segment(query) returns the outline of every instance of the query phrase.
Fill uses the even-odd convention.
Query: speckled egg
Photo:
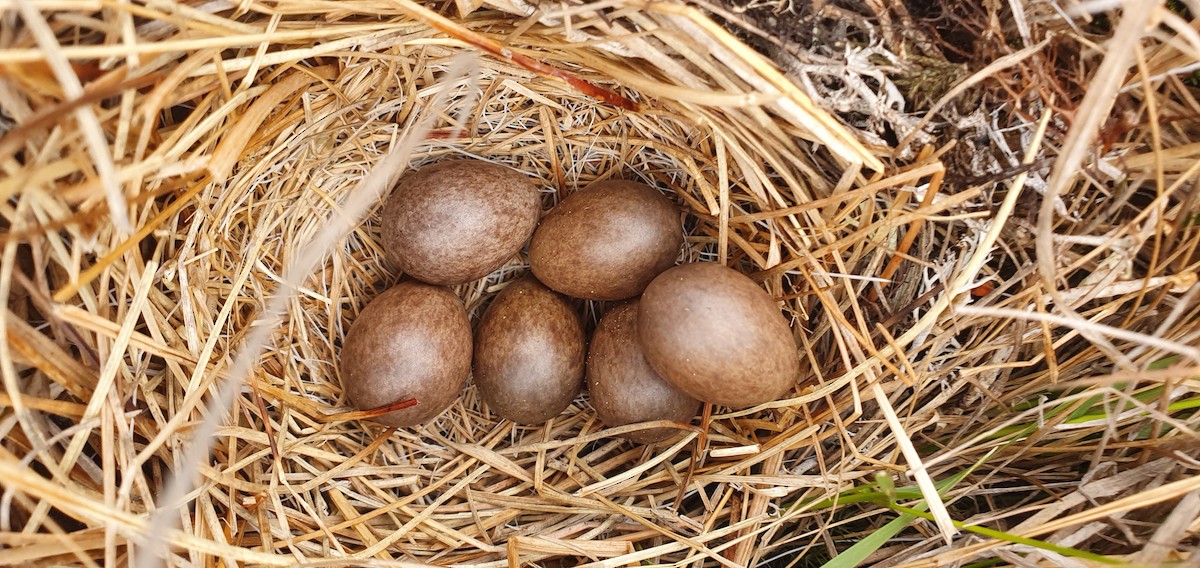
[[[696,415],[701,403],[662,378],[645,360],[638,338],[637,328],[638,302],[628,302],[611,308],[605,313],[593,335],[589,347],[586,373],[591,402],[599,417],[606,425],[615,426],[659,420],[671,420],[687,424]],[[625,437],[637,443],[652,443],[670,438],[685,431],[671,428],[657,428],[627,433]]]
[[[538,227],[530,244],[530,264],[533,274],[548,287],[572,297],[596,300],[620,300],[640,294],[653,278],[674,264],[683,242],[679,208],[656,189],[633,181],[612,180],[600,182],[571,194],[545,216]]]
[[[493,412],[506,419],[523,424],[539,424],[561,413],[581,391],[583,383],[586,337],[580,318],[565,298],[550,290],[533,278],[526,278],[509,284],[491,303],[476,330],[474,356],[474,379],[482,398]]]
[[[428,422],[448,408],[460,395],[469,378],[472,352],[472,338],[467,313],[461,300],[447,288],[412,281],[399,284],[385,291],[369,303],[352,323],[340,353],[340,373],[343,388],[350,402],[359,410],[368,410],[414,398],[419,402],[416,406],[384,414],[374,420],[391,426],[406,427]]]
[[[451,160],[437,163],[403,176],[386,201],[381,217],[382,243],[388,262],[413,278],[433,284],[455,285],[475,280],[497,269],[519,252],[535,229],[541,207],[539,190],[528,177],[510,168],[478,160]]]
[[[692,263],[671,268],[656,278],[647,288],[641,299],[638,320],[639,339],[647,360],[654,369],[675,386],[702,401],[734,408],[748,407],[778,399],[795,385],[799,372],[798,351],[791,331],[778,303],[750,278],[730,268],[715,263]]]

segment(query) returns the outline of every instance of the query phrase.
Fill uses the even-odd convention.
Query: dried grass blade
[[[100,178],[113,224],[120,234],[127,235],[133,232],[126,207],[125,196],[116,178],[116,169],[104,131],[99,119],[88,105],[79,105],[73,111],[95,168]],[[85,93],[79,78],[75,73],[57,40],[54,33],[36,6],[28,0],[14,0],[27,26],[42,50],[44,56],[68,99],[80,99]]]
[[[82,272],[77,280],[63,286],[52,295],[55,302],[64,302],[79,291],[82,287],[91,283],[97,278],[114,262],[126,253],[182,209],[207,186],[207,177],[197,182],[186,192],[179,196],[168,206],[152,219],[146,222],[134,235],[124,240],[91,266]]]
[[[580,93],[597,98],[609,104],[634,112],[639,111],[639,104],[615,92],[592,84],[569,73],[522,54],[517,53],[499,42],[478,34],[431,10],[409,0],[387,0],[392,4],[407,12],[411,15],[427,22],[433,27],[454,38],[472,45],[506,61],[513,63],[544,77],[565,82]]]
[[[146,530],[148,523],[143,517],[110,508],[101,503],[68,490],[34,472],[22,464],[5,457],[0,459],[0,476],[8,487],[47,501],[59,509],[101,525],[116,525],[118,532],[128,538]],[[163,537],[175,544],[201,553],[237,559],[242,562],[271,566],[290,566],[296,562],[292,557],[264,553],[230,545],[221,544],[173,529],[164,532]]]
[[[1075,178],[1086,154],[1092,150],[1092,144],[1098,135],[1100,127],[1108,118],[1135,52],[1134,45],[1141,40],[1144,31],[1161,4],[1159,0],[1130,0],[1123,3],[1122,16],[1104,59],[1088,86],[1087,91],[1075,114],[1076,119],[1060,149],[1059,155],[1047,181],[1038,215],[1036,245],[1038,270],[1046,290],[1057,291],[1057,258],[1054,251],[1053,227],[1056,216],[1055,205],[1058,197]],[[1069,309],[1066,305],[1059,309]]]
[[[178,472],[189,472],[209,454],[217,428],[225,419],[236,395],[271,338],[274,328],[294,292],[326,253],[327,249],[356,227],[367,212],[382,196],[392,178],[405,167],[414,149],[421,144],[432,127],[433,113],[426,113],[367,175],[345,201],[341,210],[335,210],[330,216],[330,220],[308,244],[298,249],[304,252],[287,267],[284,278],[286,291],[273,296],[247,338],[231,369],[229,379],[219,387],[209,406],[207,417],[194,431],[193,439],[184,452]],[[174,527],[174,514],[193,482],[191,475],[174,475],[170,480],[160,499],[137,563],[138,568],[152,568],[162,559],[164,543],[163,532]],[[459,55],[446,74],[441,85],[453,85],[464,79],[475,62],[466,55]],[[440,108],[448,89],[438,89],[431,104],[431,108]]]
[[[286,76],[257,98],[237,122],[227,130],[222,140],[209,160],[208,170],[214,183],[224,183],[235,165],[242,157],[243,151],[252,137],[259,132],[260,127],[270,114],[278,105],[297,91],[317,81],[318,75],[294,71]],[[331,74],[332,68],[326,67],[324,74]]]
[[[32,133],[50,126],[62,120],[62,116],[68,112],[77,112],[79,108],[92,104],[131,89],[139,89],[156,83],[163,77],[155,72],[117,82],[100,79],[86,86],[82,95],[43,110],[39,110],[31,117],[0,136],[0,160],[9,159],[20,149],[21,145]],[[9,180],[4,180],[0,185],[0,197],[7,199],[10,191]],[[119,74],[113,78],[123,76],[123,71],[114,71]]]
[[[485,447],[472,444],[452,444],[451,447],[464,454],[468,455],[517,479],[532,484],[534,480],[527,471],[511,460]]]
[[[1145,565],[1162,565],[1167,563],[1169,557],[1187,536],[1190,527],[1194,527],[1197,517],[1200,513],[1200,490],[1186,494],[1163,523],[1158,527],[1141,552],[1137,554],[1135,562]]]
[[[77,359],[64,352],[58,344],[35,329],[15,314],[8,310],[6,317],[7,342],[16,354],[23,358],[26,363],[39,369],[73,396],[80,400],[89,400],[98,380],[96,373],[82,365]]]
[[[885,169],[883,162],[871,152],[843,126],[827,112],[817,106],[809,96],[799,89],[771,63],[694,7],[668,3],[652,3],[644,6],[646,10],[666,14],[681,30],[701,32],[694,37],[708,36],[716,43],[709,45],[713,55],[734,70],[742,70],[739,74],[743,79],[768,92],[775,91],[784,95],[779,102],[781,107],[811,133],[814,138],[827,145],[840,158],[851,163],[859,163],[874,171],[881,171]]]
[[[690,433],[670,447],[656,454],[653,458],[643,461],[636,466],[628,469],[620,474],[598,482],[578,490],[576,494],[580,496],[587,496],[592,493],[605,492],[612,488],[635,479],[642,474],[674,456],[685,447],[690,444],[697,434]]]
[[[1017,65],[1044,49],[1050,42],[1052,38],[1046,38],[1038,43],[1011,54],[1001,57],[953,87],[934,104],[917,125],[897,146],[896,152],[902,151],[909,146],[914,139],[945,106],[969,89],[993,76],[1001,71]]]
[[[987,232],[968,260],[964,267],[953,280],[946,290],[920,319],[902,335],[895,339],[895,345],[905,348],[937,321],[950,306],[953,300],[963,293],[970,293],[963,288],[975,278],[999,237],[1001,231],[1014,210],[1027,178],[1027,172],[1022,172],[1013,180],[1012,185],[992,219]],[[1048,108],[1043,114],[1025,155],[1025,163],[1031,162],[1040,151],[1046,130],[1053,115]],[[859,377],[874,363],[867,360],[846,373],[846,377]],[[894,354],[893,347],[889,345],[879,350],[881,358]]]
[[[510,539],[510,543],[517,551],[532,554],[539,554],[581,556],[586,557],[594,561],[600,558],[610,558],[634,552],[633,543],[626,541],[595,541],[572,539],[559,539],[535,536],[517,536]]]

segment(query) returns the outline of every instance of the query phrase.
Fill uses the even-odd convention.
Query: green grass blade
[[[991,538],[1016,544],[1020,544],[1056,553],[1064,556],[1085,559],[1100,563],[1116,565],[1125,564],[1122,560],[1073,548],[1057,545],[1044,541],[1012,534],[997,530],[975,525],[967,525],[959,521],[951,521],[956,528]],[[932,515],[916,509],[893,504],[885,504],[890,508],[899,513],[912,515],[928,520],[934,520]]]
[[[887,523],[825,563],[821,568],[854,568],[860,564],[869,556],[883,546],[893,537],[912,523],[918,517],[908,514],[901,514],[900,516]]]
[[[859,565],[869,556],[883,546],[893,537],[910,525],[919,517],[903,512],[899,517],[889,522],[825,563],[821,568],[853,568]],[[854,494],[838,500],[838,504],[845,504],[849,501],[860,502],[880,502],[895,503],[899,497],[918,498],[922,495],[917,487],[896,488],[891,477],[884,474],[878,474],[875,483],[853,490]],[[934,482],[939,494],[943,494],[956,485],[993,454],[994,449],[970,467],[942,480]],[[914,506],[914,511],[922,511],[927,507],[923,501]]]

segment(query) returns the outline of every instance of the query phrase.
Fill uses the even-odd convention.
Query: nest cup
[[[0,290],[8,290],[6,383],[3,529],[31,535],[5,543],[16,560],[114,565],[169,553],[174,563],[377,565],[406,562],[500,566],[557,561],[602,566],[695,561],[737,566],[796,556],[815,545],[832,497],[873,482],[876,471],[896,472],[905,498],[930,500],[929,533],[952,532],[941,499],[929,489],[978,464],[990,444],[940,431],[939,411],[986,432],[1017,414],[963,418],[996,380],[1018,380],[989,370],[953,387],[942,381],[957,365],[1001,365],[1039,353],[1008,316],[977,316],[969,327],[954,328],[945,289],[960,301],[979,277],[1025,279],[983,265],[988,252],[952,244],[992,233],[940,213],[967,214],[979,191],[941,196],[944,150],[915,145],[897,160],[874,132],[849,125],[812,101],[798,83],[698,9],[674,4],[557,5],[536,10],[520,1],[459,2],[442,12],[399,0],[239,8],[216,3],[114,11],[108,17],[133,40],[118,42],[82,17],[52,19],[60,41],[74,28],[77,45],[19,33],[12,53],[71,54],[66,67],[50,56],[17,58],[0,98],[16,123],[0,140],[14,198]],[[379,205],[399,174],[437,161],[468,157],[511,166],[542,187],[544,209],[595,181],[624,177],[658,187],[684,208],[687,238],[680,262],[722,262],[754,278],[777,300],[794,330],[803,371],[797,387],[782,400],[739,412],[717,408],[671,442],[653,448],[634,444],[612,434],[665,423],[604,430],[583,396],[544,426],[516,426],[489,414],[472,386],[442,417],[423,427],[395,430],[364,420],[348,406],[338,379],[339,347],[357,313],[397,278],[380,250]],[[521,255],[489,276],[456,288],[475,324],[490,298],[529,269]],[[187,471],[184,502],[165,502],[170,480]],[[987,347],[1005,329],[1016,336],[1002,358]],[[593,328],[604,306],[585,301],[585,321]],[[82,79],[82,94],[61,85],[64,72]],[[188,462],[197,442],[210,452],[197,463]],[[218,425],[210,448],[202,424]],[[939,442],[909,440],[923,429]],[[943,452],[928,470],[919,458]],[[935,271],[941,289],[921,279]],[[1176,297],[1186,281],[1165,286]]]
[[[182,464],[193,421],[202,421],[221,381],[247,380],[197,481],[204,494],[165,522],[189,516],[184,533],[210,543],[210,552],[189,551],[182,533],[165,534],[173,554],[238,562],[288,563],[295,559],[367,557],[437,563],[525,561],[565,556],[612,558],[677,541],[670,534],[696,534],[702,524],[679,495],[697,437],[694,431],[666,448],[650,449],[607,435],[583,397],[543,427],[514,426],[486,413],[473,387],[433,424],[393,432],[348,409],[338,378],[338,349],[356,313],[398,277],[380,251],[378,205],[336,242],[320,239],[374,170],[392,167],[384,193],[401,172],[446,159],[470,157],[510,166],[536,181],[547,210],[572,191],[599,180],[625,177],[660,188],[687,211],[684,261],[724,262],[754,276],[786,304],[797,331],[809,326],[802,276],[768,269],[794,257],[789,248],[810,248],[811,214],[770,214],[757,221],[736,221],[737,216],[782,209],[831,192],[851,161],[805,139],[805,130],[770,109],[788,95],[758,93],[708,49],[729,57],[725,31],[691,54],[712,68],[686,67],[675,53],[663,68],[630,52],[673,53],[655,37],[602,43],[604,35],[565,29],[562,16],[542,15],[542,23],[492,10],[444,21],[414,5],[369,10],[349,2],[339,13],[317,11],[285,18],[296,29],[347,29],[323,43],[291,43],[269,56],[243,49],[231,60],[212,51],[188,51],[155,60],[143,87],[113,71],[101,71],[94,89],[133,102],[133,111],[101,120],[109,132],[124,124],[139,134],[115,161],[124,196],[116,213],[105,209],[97,176],[85,176],[66,192],[65,209],[53,219],[65,232],[35,246],[64,246],[78,256],[72,269],[52,271],[43,285],[69,312],[52,316],[35,299],[24,317],[55,322],[54,338],[83,336],[54,346],[47,366],[79,375],[69,384],[47,372],[25,390],[56,398],[64,388],[82,402],[100,400],[101,409],[36,410],[48,439],[84,417],[104,422],[85,440],[88,462],[121,477],[110,512],[150,513],[169,477]],[[796,428],[801,414],[791,409],[752,414],[772,424],[765,433],[730,417],[708,438],[719,447],[761,444]],[[229,372],[273,295],[288,294],[285,312],[247,378]],[[476,323],[486,303],[505,283],[529,272],[523,255],[483,279],[455,288]],[[663,21],[666,38],[711,21],[693,11],[645,15]],[[313,272],[294,290],[285,281],[289,264],[315,248],[325,251]],[[75,555],[137,559],[123,533],[113,547],[84,545]],[[130,350],[117,375],[91,380],[116,348]],[[71,513],[49,499],[56,508],[47,522],[75,528]],[[82,474],[80,483],[108,496],[105,477]],[[407,140],[413,147],[392,166],[382,158]],[[598,304],[582,304],[590,328],[599,319]],[[488,54],[489,42],[502,42],[513,56]],[[128,216],[133,235],[121,233],[117,215]],[[38,507],[14,512],[30,523]],[[85,142],[73,139],[63,150],[81,150]],[[70,562],[73,552],[44,556]]]

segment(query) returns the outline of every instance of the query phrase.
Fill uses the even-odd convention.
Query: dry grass
[[[4,222],[0,293],[9,299],[0,330],[0,485],[0,564],[155,565],[160,538],[176,564],[349,565],[818,565],[917,512],[862,554],[876,565],[1099,562],[1093,555],[1147,565],[1200,558],[1200,381],[1200,216],[1195,181],[1200,165],[1194,78],[1200,34],[1180,5],[1131,0],[1126,7],[1009,2],[945,17],[994,49],[919,111],[904,106],[914,68],[953,69],[904,3],[828,10],[861,31],[843,47],[801,46],[768,61],[692,6],[624,1],[530,6],[514,0],[429,5],[400,0],[279,3],[69,2],[13,0],[0,17],[0,212]],[[542,183],[546,208],[575,188],[608,177],[631,177],[668,189],[692,214],[685,260],[723,261],[753,276],[785,304],[809,370],[790,398],[744,411],[718,410],[673,442],[654,448],[630,445],[599,424],[584,397],[543,427],[519,427],[490,415],[473,390],[428,428],[396,431],[351,418],[336,377],[338,346],[355,314],[396,276],[383,265],[375,209],[386,184],[403,168],[466,154],[514,166]],[[503,284],[524,273],[521,258],[485,279],[458,289],[474,317]],[[592,324],[603,306],[586,305]]]

